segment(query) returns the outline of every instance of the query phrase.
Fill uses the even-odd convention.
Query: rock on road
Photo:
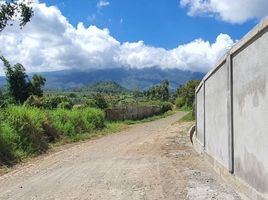
[[[179,112],[172,116],[149,123],[135,125],[119,133],[93,140],[73,145],[55,153],[43,156],[22,166],[0,177],[0,200],[67,200],[71,199],[92,200],[138,200],[143,199],[158,200],[165,199],[169,200],[198,199],[221,199],[232,200],[241,199],[241,197],[221,180],[193,149],[186,134],[187,130],[192,123],[178,122],[185,113]]]

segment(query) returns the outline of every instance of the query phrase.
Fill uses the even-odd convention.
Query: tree
[[[29,6],[31,2],[28,0],[20,0],[22,1],[14,0],[9,0],[11,1],[7,1],[0,3],[0,32],[8,25],[13,25],[13,24],[9,22],[12,21],[16,19],[18,16],[20,23],[20,27],[25,26],[30,20],[33,15],[33,12],[32,7]]]
[[[198,85],[199,85],[200,81],[198,80],[190,80],[184,85],[178,88],[176,92],[177,98],[175,102],[178,101],[180,105],[183,104],[184,106],[191,107],[193,106],[195,98],[195,90]]]
[[[150,88],[149,89],[149,90],[145,92],[145,95],[148,96],[146,97],[150,99],[157,100],[168,101],[169,99],[169,82],[168,80],[164,80],[161,84],[162,85],[157,85]]]
[[[8,95],[15,100],[15,102],[19,104],[24,102],[28,99],[30,95],[42,96],[43,92],[42,90],[42,86],[44,86],[46,79],[41,76],[35,75],[33,77],[32,81],[30,81],[23,65],[18,63],[13,66],[2,56],[0,58],[3,61],[5,69],[7,83],[7,87]]]
[[[162,96],[162,100],[164,101],[168,101],[169,99],[169,81],[168,80],[164,80],[162,83],[161,87],[162,91],[161,90]]]
[[[104,96],[105,95],[100,94],[102,93],[98,93],[94,95],[93,94],[93,98],[97,107],[101,109],[106,109],[108,106],[107,102]]]
[[[22,103],[27,100],[28,97],[30,96],[29,91],[30,85],[28,79],[28,77],[25,71],[25,69],[21,64],[17,64],[13,66],[11,66],[9,62],[3,57],[0,57],[0,58],[3,62],[5,67],[6,78],[7,82],[7,88],[9,96],[13,97],[16,102],[18,103]]]
[[[46,79],[43,77],[39,75],[36,75],[36,74],[32,77],[31,86],[31,91],[32,89],[31,94],[33,95],[37,95],[35,96],[41,97],[43,96],[43,92],[42,87],[43,86],[45,85]]]

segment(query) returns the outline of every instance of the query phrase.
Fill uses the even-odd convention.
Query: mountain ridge
[[[169,80],[171,89],[175,89],[189,80],[195,79],[199,80],[203,78],[204,74],[197,72],[185,71],[178,69],[163,69],[156,67],[145,68],[139,69],[125,68],[119,68],[104,69],[100,69],[84,71],[64,70],[62,71],[46,72],[37,73],[43,76],[47,79],[45,89],[56,90],[61,90],[81,87],[95,83],[101,81],[113,81],[117,83],[123,87],[129,90],[138,89],[143,90],[147,89],[153,85],[159,84],[164,80]],[[0,85],[4,86],[5,82],[5,77],[0,77]],[[33,76],[30,73],[29,77]]]

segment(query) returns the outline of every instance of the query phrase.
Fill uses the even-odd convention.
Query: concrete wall
[[[196,130],[198,140],[202,146],[203,144],[204,146],[204,139],[205,141],[204,134],[204,122],[205,124],[204,117],[204,87],[203,84],[197,92],[196,95],[196,118],[200,119],[196,121],[196,126],[197,132]]]
[[[219,162],[228,168],[228,162],[229,164],[228,157],[228,125],[227,97],[227,67],[225,61],[222,66],[215,71],[213,75],[206,80],[205,87],[205,110],[206,108],[205,117],[205,121],[206,133],[205,142],[206,146],[205,147],[207,152],[212,156]]]
[[[261,192],[265,192],[268,193],[268,32],[265,33],[233,57],[233,96],[234,134],[234,158],[235,174],[251,184]]]
[[[268,18],[263,21],[250,32],[228,52],[228,53],[204,78],[196,91],[196,124],[197,126],[196,137],[200,144],[203,145],[204,152],[225,168],[251,190],[247,195],[252,199],[268,199]]]

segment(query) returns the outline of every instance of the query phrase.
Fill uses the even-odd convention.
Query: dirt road
[[[70,199],[93,200],[138,200],[142,199],[159,200],[163,199],[172,200],[218,199],[235,200],[241,198],[220,179],[216,176],[212,170],[192,148],[189,142],[188,136],[185,134],[191,123],[183,123],[177,121],[182,117],[183,113],[176,113],[178,114],[153,122],[136,125],[120,133],[83,143],[78,144],[50,155],[44,156],[11,172],[0,177],[0,199],[4,200],[8,199],[13,200],[31,200],[35,199],[42,200],[66,200]]]

